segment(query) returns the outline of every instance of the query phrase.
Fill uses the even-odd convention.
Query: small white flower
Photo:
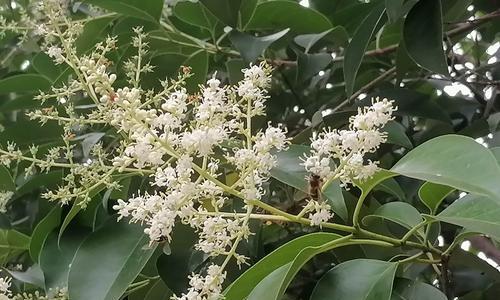
[[[0,191],[0,211],[1,213],[5,213],[7,210],[6,208],[9,201],[10,201],[14,194],[12,191]]]
[[[307,205],[308,206],[310,211],[313,211],[309,214],[308,218],[309,218],[311,222],[311,226],[318,226],[332,218],[333,216],[330,205],[327,204],[323,202],[321,203],[317,201],[313,200],[310,200]]]
[[[10,297],[12,294],[10,290],[11,282],[12,279],[10,277],[6,277],[4,278],[0,278],[0,293],[2,294]]]

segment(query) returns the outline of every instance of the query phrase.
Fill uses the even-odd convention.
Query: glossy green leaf
[[[500,165],[500,147],[492,147],[494,148],[490,148],[490,150],[493,155],[497,161],[497,163],[499,163]]]
[[[419,197],[424,204],[429,208],[432,214],[436,213],[438,208],[441,203],[449,194],[455,190],[455,189],[451,187],[430,182],[425,182],[419,189],[418,193]]]
[[[44,286],[44,282],[43,273],[38,264],[33,264],[35,265],[30,266],[26,271],[22,272],[23,271],[6,270],[13,278],[25,283],[31,284],[41,288],[45,287]]]
[[[271,30],[290,28],[293,32],[300,33],[315,33],[325,31],[332,28],[332,24],[327,17],[315,10],[303,6],[296,2],[280,0],[259,3],[252,19],[246,28],[250,30],[273,29]]]
[[[162,280],[158,280],[151,288],[147,293],[144,298],[143,300],[170,300],[172,295],[173,295],[172,291],[168,288]]]
[[[77,300],[83,299],[106,300],[115,300],[120,298],[129,285],[137,276],[154,252],[155,247],[148,247],[149,238],[145,235],[141,226],[124,222],[118,222],[112,217],[104,226],[89,236],[78,249],[73,260],[69,274],[68,288],[70,299]]]
[[[191,67],[192,71],[194,75],[186,80],[186,86],[188,91],[192,92],[198,89],[199,85],[205,82],[207,77],[208,69],[208,53],[204,51],[200,51],[194,53],[186,59],[183,65]]]
[[[445,75],[449,75],[446,59],[443,47],[443,31],[441,0],[421,0],[415,4],[406,17],[403,30],[404,43],[410,57],[418,64],[422,67],[430,71]]]
[[[350,96],[353,92],[354,87],[357,74],[367,48],[372,38],[378,27],[385,22],[385,10],[384,6],[380,5],[373,9],[367,17],[361,23],[354,34],[345,52],[344,63],[343,67],[346,90],[347,95]]]
[[[324,70],[332,61],[332,57],[329,53],[308,54],[304,53],[300,53],[298,56],[297,65],[298,63],[297,80],[299,83],[303,82],[318,74],[318,72]]]
[[[164,0],[150,0],[146,1],[138,0],[85,0],[85,2],[101,7],[105,9],[125,15],[141,19],[148,21],[159,21],[163,8]]]
[[[405,43],[400,43],[397,50],[396,51],[396,75],[397,83],[400,84],[404,78],[405,78],[408,73],[413,71],[416,72],[420,69],[416,63],[411,59],[408,53],[404,44]]]
[[[265,50],[273,43],[285,35],[290,29],[286,29],[267,36],[255,37],[252,35],[233,30],[229,35],[229,38],[234,46],[240,53],[243,58],[248,62],[252,62],[262,55]]]
[[[59,230],[59,238],[60,238],[73,219],[86,207],[82,206],[81,199],[74,199],[70,211],[66,215],[63,220],[63,221]],[[91,202],[95,202],[99,200],[95,198],[101,191],[105,190],[105,185],[101,184],[89,192],[89,198],[91,198]],[[113,179],[117,181],[128,178],[135,174],[128,173],[130,174],[125,174],[113,175]],[[91,203],[86,203],[87,206]]]
[[[380,218],[388,220],[410,229],[422,222],[422,217],[416,208],[405,202],[391,202],[383,205],[378,208],[371,214],[363,218],[363,223],[367,224],[370,219],[376,218]]]
[[[257,4],[258,0],[200,0],[201,3],[215,16],[220,20],[223,24],[231,26],[233,28],[238,28],[243,29],[251,19],[255,11]]]
[[[238,300],[246,299],[258,284],[271,274],[277,281],[281,283],[288,273],[296,256],[302,251],[307,248],[324,245],[324,244],[338,239],[340,235],[329,233],[312,233],[295,239],[278,248],[255,264],[246,271],[239,277],[225,290],[224,294],[227,299]],[[276,286],[277,282],[273,280],[270,281],[275,284],[274,288],[280,290],[281,285]],[[268,287],[265,283],[271,280],[269,279],[259,287]],[[253,292],[255,296],[259,295],[260,288],[259,291]],[[270,295],[266,299],[274,299]]]
[[[16,186],[11,176],[9,171],[4,165],[0,165],[0,192],[5,191],[14,191],[16,190]]]
[[[464,227],[469,231],[480,232],[500,239],[500,218],[498,217],[500,214],[500,206],[499,202],[488,197],[480,196],[469,194],[457,200],[435,217],[438,220]]]
[[[394,285],[391,300],[447,300],[446,294],[445,296],[440,290],[433,286],[419,281],[415,281],[403,278],[397,278],[394,283]]]
[[[500,282],[500,272],[486,261],[480,258],[476,253],[465,251],[459,248],[454,250],[451,254],[448,262],[448,266],[453,275],[453,282],[455,283],[454,292],[458,295],[462,295],[473,290],[485,291],[490,286],[497,282]],[[484,300],[492,300],[499,297],[489,298],[485,298],[473,298],[475,300],[479,299]],[[471,298],[465,298],[470,300]]]
[[[248,65],[241,59],[229,59],[226,63],[226,68],[229,76],[229,80],[230,84],[235,84],[244,78],[241,70],[247,67]]]
[[[500,182],[500,170],[495,158],[489,150],[478,143],[471,138],[457,135],[446,135],[435,138],[420,145],[411,151],[398,161],[391,171],[409,177],[432,182],[453,187],[460,190],[492,196],[500,203],[500,199],[495,197],[500,191],[500,187],[497,182]]]
[[[63,173],[60,169],[55,171],[51,171],[46,173],[37,174],[19,186],[16,192],[16,195],[19,196],[32,192],[33,190],[42,189],[42,190],[56,188],[58,184],[60,184],[63,177]]]
[[[34,56],[32,62],[33,67],[37,72],[53,81],[57,79],[57,78],[62,72],[59,68],[48,55],[43,52],[40,52]]]
[[[186,225],[175,225],[172,236],[172,242],[169,244],[161,245],[165,247],[167,246],[171,249],[169,255],[163,254],[157,259],[156,266],[160,277],[171,290],[178,295],[184,293],[186,288],[188,285],[188,277],[192,272],[191,260],[196,253],[194,249],[194,245],[197,239],[197,236],[193,229]]]
[[[365,195],[366,194],[367,194],[378,185],[382,182],[397,175],[396,173],[383,169],[379,169],[372,177],[364,181],[360,182],[355,182],[355,185],[359,187]]]
[[[209,12],[206,9],[200,2],[196,2],[184,1],[176,4],[173,11],[176,17],[177,17],[183,21],[192,25],[205,28],[212,31],[215,26],[218,20]]]
[[[30,255],[34,262],[38,262],[40,253],[43,245],[46,239],[53,230],[60,224],[61,214],[62,210],[60,206],[55,206],[37,225],[33,231],[29,249]]]
[[[16,230],[11,229],[7,230],[2,229],[0,232],[0,263],[5,264],[9,259],[18,255],[28,250],[29,249],[30,237]]]
[[[72,261],[78,248],[82,243],[87,234],[85,231],[71,230],[63,236],[58,244],[58,240],[57,233],[50,234],[46,240],[41,251],[39,263],[44,275],[45,291],[48,292],[62,286],[63,287],[68,286],[68,276],[71,264]]]
[[[308,174],[302,164],[303,163],[301,159],[310,152],[310,148],[303,145],[297,145],[291,144],[288,150],[277,153],[277,164],[271,171],[271,176],[276,179],[286,184],[306,193],[309,193],[309,184],[307,180]],[[325,190],[322,195],[325,197],[335,213],[339,215],[343,220],[347,220],[348,214],[346,205],[343,198],[338,180],[331,183]]]
[[[399,122],[391,121],[386,124],[382,130],[386,132],[387,132],[387,143],[398,145],[406,148],[409,149],[413,148],[413,147],[412,143],[408,137],[405,132],[406,130]]]
[[[375,185],[374,190],[382,191],[390,194],[396,197],[398,200],[403,201],[406,197],[406,196],[404,192],[398,182],[393,178],[387,178],[376,186]]]
[[[325,299],[338,300],[348,299],[353,300],[387,300],[391,299],[391,293],[395,274],[397,267],[397,263],[365,259],[356,259],[339,264],[325,274],[318,282],[311,296],[310,300],[321,300]]]
[[[385,0],[385,5],[387,14],[389,19],[391,23],[394,23],[401,16],[403,8],[403,4],[404,0]]]
[[[313,47],[314,48],[317,49],[326,44],[330,46],[335,45],[343,46],[347,43],[349,38],[348,34],[345,29],[341,26],[337,26],[335,27],[319,33],[315,33],[298,35],[294,38],[294,42],[303,48],[305,53],[309,53]]]
[[[117,17],[113,16],[111,17],[94,19],[89,21],[85,23],[82,33],[78,37],[75,42],[75,46],[78,53],[84,53],[88,51],[94,47],[96,43],[97,43],[102,39],[104,34],[109,27],[110,23],[114,21]]]
[[[3,94],[13,92],[37,92],[41,90],[47,90],[51,85],[50,81],[45,77],[41,75],[35,74],[20,74],[4,78],[0,80],[0,94]]]
[[[294,38],[294,42],[304,48],[304,53],[308,53],[311,48],[315,44],[320,40],[331,32],[332,32],[333,28],[332,28],[325,31],[319,33],[307,34],[299,35]]]

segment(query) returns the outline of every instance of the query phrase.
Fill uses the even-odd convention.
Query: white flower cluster
[[[5,296],[9,297],[13,294],[12,293],[10,290],[11,282],[11,278],[9,277],[2,277],[4,278],[0,278],[0,294]]]
[[[0,191],[0,211],[1,213],[5,213],[7,211],[6,208],[8,203],[13,196],[15,194],[11,191]]]
[[[329,182],[333,178],[339,178],[344,186],[351,183],[355,180],[363,181],[371,177],[378,170],[377,162],[365,159],[365,154],[375,152],[380,145],[386,141],[386,133],[380,130],[387,122],[393,119],[392,113],[397,109],[393,106],[393,102],[386,99],[380,100],[377,98],[372,101],[372,106],[358,109],[358,114],[349,119],[349,128],[344,130],[331,129],[327,129],[317,135],[311,142],[311,151],[310,155],[306,157],[303,164],[307,171]],[[335,168],[332,160],[338,165]]]
[[[321,223],[326,222],[333,216],[330,205],[324,202],[320,202],[315,200],[310,200],[306,205],[306,210],[310,212],[308,216],[310,220],[311,224],[311,226],[321,226]]]
[[[190,287],[187,293],[179,297],[175,296],[171,298],[174,300],[218,300],[223,299],[222,290],[221,286],[226,276],[226,272],[219,266],[211,264],[207,269],[207,275],[204,277],[198,274],[193,274],[189,277],[190,281],[189,280]]]
[[[221,255],[234,258],[240,264],[245,262],[245,258],[235,252],[238,242],[249,237],[248,218],[227,218],[217,215],[227,202],[230,195],[247,200],[259,200],[264,192],[261,185],[269,179],[269,172],[276,162],[275,156],[270,152],[284,150],[288,144],[285,128],[269,126],[264,132],[253,133],[251,123],[252,117],[264,114],[266,94],[270,81],[270,68],[262,63],[243,70],[244,79],[235,86],[222,86],[220,81],[214,77],[208,80],[198,96],[190,96],[182,85],[148,99],[143,99],[144,93],[138,88],[123,88],[116,91],[112,107],[112,124],[127,135],[128,139],[121,153],[113,158],[113,165],[122,170],[130,166],[142,169],[153,169],[152,184],[157,190],[151,194],[146,193],[126,200],[119,200],[115,207],[121,218],[130,218],[130,222],[138,222],[146,226],[145,230],[152,242],[171,239],[171,231],[178,220],[193,227],[199,234],[199,240],[195,248],[212,256]],[[191,289],[179,299],[215,299],[224,277],[222,271],[217,273],[215,265],[208,269],[207,277],[191,276]],[[222,174],[221,160],[233,163],[240,178],[230,187],[220,183],[217,178]],[[157,103],[157,107],[144,104],[149,102]],[[246,210],[251,213],[251,205],[247,203]],[[194,117],[188,123],[189,113]]]

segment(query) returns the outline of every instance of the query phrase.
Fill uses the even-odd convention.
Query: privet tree
[[[0,248],[1,260],[0,299],[148,300],[341,299],[365,300],[498,299],[500,254],[496,247],[500,234],[500,151],[497,146],[500,37],[500,4],[492,0],[397,0],[375,1],[329,0],[290,1],[278,0],[201,0],[197,1],[129,0],[21,0],[4,2],[1,7],[0,152]]]

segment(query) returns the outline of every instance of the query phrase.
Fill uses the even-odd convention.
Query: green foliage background
[[[132,28],[139,25],[149,33],[150,57],[155,70],[142,81],[145,88],[159,88],[159,79],[175,76],[181,66],[190,66],[196,75],[189,80],[188,87],[192,91],[214,73],[225,82],[234,83],[241,79],[240,69],[251,63],[265,59],[275,68],[266,119],[260,119],[254,124],[285,123],[294,145],[282,156],[268,187],[270,196],[265,200],[291,211],[307,191],[299,159],[313,132],[327,126],[340,129],[356,111],[373,97],[393,98],[399,108],[396,120],[386,127],[389,142],[376,153],[384,169],[392,169],[358,189],[332,191],[329,197],[338,223],[349,225],[359,195],[367,197],[361,213],[363,226],[397,239],[422,222],[422,213],[429,220],[440,220],[423,233],[425,241],[443,250],[452,245],[440,270],[440,277],[429,264],[396,265],[394,257],[416,254],[405,247],[389,248],[352,244],[326,252],[321,247],[340,236],[328,229],[308,235],[303,233],[313,230],[305,226],[255,222],[251,224],[255,234],[240,250],[251,258],[251,265],[240,270],[234,265],[229,268],[227,299],[354,299],[498,299],[500,272],[475,255],[479,248],[467,253],[456,246],[471,232],[487,234],[495,245],[500,235],[499,169],[496,158],[500,157],[498,127],[500,119],[500,99],[496,92],[500,82],[500,50],[491,46],[500,43],[500,2],[496,0],[396,0],[374,1],[335,0],[308,0],[308,8],[295,1],[219,0],[182,1],[167,9],[162,0],[89,0],[74,3],[74,18],[82,18],[89,14],[88,3],[110,11],[107,15],[87,23],[77,45],[80,52],[85,53],[97,42],[109,35],[117,35],[119,47],[113,58],[118,67],[132,54],[131,44]],[[68,286],[70,299],[168,299],[171,292],[180,293],[187,287],[187,276],[204,265],[208,260],[192,248],[196,236],[188,229],[177,225],[172,244],[149,249],[141,227],[117,222],[110,207],[115,200],[131,195],[147,182],[147,177],[118,178],[124,187],[121,191],[97,190],[86,211],[76,206],[62,207],[40,199],[40,193],[59,184],[64,170],[53,171],[24,178],[22,164],[12,168],[0,167],[0,189],[16,192],[6,214],[0,214],[0,260],[6,271],[17,279],[15,290],[30,290]],[[53,63],[32,38],[19,46],[15,33],[1,37],[0,47],[0,146],[14,140],[23,150],[32,144],[48,147],[58,142],[62,131],[54,122],[42,126],[26,117],[25,112],[41,106],[32,98],[39,92],[59,84],[72,73],[64,67]],[[98,141],[112,142],[114,131],[82,132],[75,138],[84,160],[86,151]],[[1,15],[14,20],[27,1],[3,1]],[[465,136],[486,142],[492,152]],[[460,190],[472,193],[456,203]],[[11,271],[18,262],[23,265],[22,271]],[[89,99],[82,99],[80,105],[83,110]],[[444,239],[443,245],[438,245],[438,235]],[[431,286],[437,282],[442,291]]]

